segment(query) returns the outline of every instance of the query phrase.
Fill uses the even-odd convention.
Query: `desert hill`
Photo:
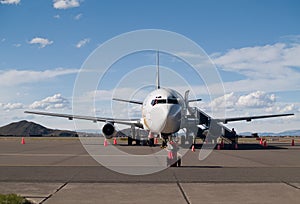
[[[50,129],[38,124],[24,120],[20,121],[11,123],[2,127],[0,127],[0,136],[59,136],[76,137],[77,133],[73,131],[64,130]]]

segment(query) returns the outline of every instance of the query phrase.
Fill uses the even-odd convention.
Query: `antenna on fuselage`
[[[160,89],[160,83],[159,68],[159,51],[157,51],[156,63],[157,63],[156,78],[156,89]]]

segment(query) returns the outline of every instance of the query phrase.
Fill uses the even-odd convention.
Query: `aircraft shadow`
[[[268,144],[265,148],[263,145],[257,144],[238,144],[237,149],[238,150],[257,150],[274,149],[288,149],[288,148],[275,144]],[[220,149],[223,150],[236,150],[235,147],[235,145],[229,144],[224,144],[224,147]],[[195,149],[200,149],[202,148],[202,144],[196,144],[195,147]],[[214,149],[218,150],[217,144]]]
[[[181,166],[176,168],[200,168],[203,169],[201,168],[206,169],[213,169],[224,168],[221,166]]]

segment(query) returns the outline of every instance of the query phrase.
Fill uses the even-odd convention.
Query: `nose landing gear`
[[[178,153],[179,149],[179,146],[178,148],[177,143],[172,140],[169,142],[167,142],[166,150],[168,151],[167,162],[167,166],[172,167],[180,167],[181,165],[181,159],[182,159],[180,154]]]

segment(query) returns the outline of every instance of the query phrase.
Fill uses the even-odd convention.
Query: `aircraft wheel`
[[[180,167],[181,165],[181,159],[178,160],[178,161],[175,159],[171,159],[167,158],[167,166],[170,167]]]
[[[132,138],[130,137],[128,137],[128,146],[132,146]]]
[[[149,145],[150,147],[155,146],[154,143],[154,138],[150,138],[148,142],[149,142]]]
[[[166,141],[163,140],[161,146],[163,148],[165,148],[167,145]]]
[[[179,158],[177,162],[177,167],[181,167],[181,158]]]
[[[172,161],[171,159],[171,165],[169,166],[173,167],[177,167],[177,161],[174,162],[174,158]]]

